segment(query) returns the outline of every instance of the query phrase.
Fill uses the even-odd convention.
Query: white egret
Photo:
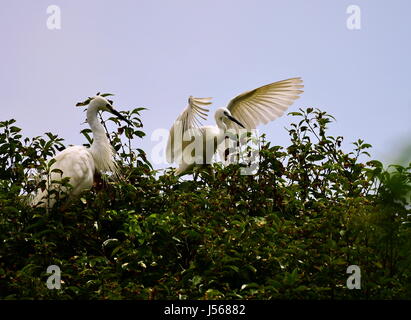
[[[226,108],[218,108],[215,113],[216,126],[201,126],[200,119],[206,120],[208,110],[206,106],[211,104],[211,98],[195,98],[191,96],[188,100],[188,105],[178,117],[170,130],[166,151],[166,160],[171,163],[176,162],[180,165],[174,174],[181,175],[192,169],[197,164],[210,163],[212,158],[221,142],[225,139],[227,130],[232,129],[238,129],[241,127],[248,129],[255,129],[258,125],[267,123],[283,115],[288,108],[299,96],[302,92],[303,87],[301,78],[297,77],[272,83],[241,94],[231,100]],[[187,162],[190,156],[196,160]],[[200,144],[200,151],[193,155],[198,148]],[[200,140],[200,143],[192,143],[196,140]]]
[[[116,111],[108,100],[98,95],[82,103],[76,105],[81,106],[88,104],[87,115],[87,121],[93,133],[93,142],[89,148],[82,146],[72,146],[65,149],[54,157],[55,161],[50,167],[50,178],[44,177],[46,181],[61,181],[64,177],[69,177],[69,184],[73,187],[70,191],[70,197],[78,195],[81,191],[91,188],[96,174],[108,171],[112,173],[114,177],[118,177],[118,167],[114,159],[115,152],[108,139],[105,131],[97,116],[99,111],[107,111],[117,116],[124,121],[129,122],[120,113]],[[49,190],[65,191],[59,183],[51,183],[51,185],[47,185],[45,190],[38,192],[31,201],[32,206],[52,207],[56,203],[55,195],[51,194],[48,197]],[[55,169],[60,169],[53,172],[51,172]]]

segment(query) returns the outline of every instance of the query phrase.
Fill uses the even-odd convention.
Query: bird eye
[[[107,107],[111,107],[111,105],[107,103],[106,106]]]

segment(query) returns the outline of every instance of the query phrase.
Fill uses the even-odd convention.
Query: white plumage
[[[75,146],[69,147],[54,157],[55,161],[51,166],[50,171],[58,169],[63,172],[51,172],[49,178],[43,177],[46,181],[60,181],[64,178],[69,177],[69,182],[72,187],[70,191],[70,196],[76,196],[84,190],[91,188],[93,184],[95,173],[111,172],[115,178],[118,177],[118,167],[114,159],[115,152],[110,143],[106,135],[104,128],[97,117],[99,111],[108,111],[127,121],[123,116],[114,109],[107,99],[100,96],[96,96],[90,100],[87,112],[87,119],[93,134],[93,142],[89,149],[83,146]],[[34,206],[44,206],[51,207],[56,203],[55,195],[51,194],[48,197],[48,191],[53,190],[58,192],[67,191],[58,183],[47,184],[44,191],[39,190],[30,203]]]
[[[189,98],[188,105],[178,117],[171,128],[166,150],[166,158],[169,163],[176,162],[180,167],[174,172],[179,175],[191,170],[194,165],[199,164],[210,163],[212,158],[218,147],[225,138],[227,130],[240,128],[255,129],[258,125],[268,123],[283,115],[288,108],[300,95],[303,87],[302,80],[298,77],[272,83],[241,94],[231,100],[226,108],[220,108],[216,110],[215,115],[216,126],[201,126],[200,119],[206,120],[208,112],[207,106],[211,104],[211,98]]]
[[[300,95],[304,91],[300,90],[304,87],[301,78],[298,77],[280,81],[266,85],[250,91],[241,94],[230,101],[227,108],[235,118],[239,120],[247,129],[255,129],[258,125],[267,123],[276,119],[284,114],[284,113]],[[238,125],[233,122],[228,122],[228,126],[231,128],[238,128]]]

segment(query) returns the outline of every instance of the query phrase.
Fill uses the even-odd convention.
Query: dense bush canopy
[[[143,150],[133,148],[131,141],[144,137],[140,115],[142,108],[122,113],[134,122],[134,127],[125,127],[114,118],[105,120],[118,127],[109,135],[116,150],[123,177],[121,182],[102,181],[63,209],[64,198],[52,209],[32,208],[23,200],[44,182],[32,178],[35,172],[47,170],[47,160],[65,147],[62,139],[48,132],[42,137],[24,138],[14,120],[0,122],[0,299],[361,299],[411,299],[411,225],[409,201],[411,167],[392,166],[387,171],[380,162],[368,158],[367,151],[371,146],[360,139],[354,143],[353,151],[345,154],[341,147],[343,138],[327,136],[327,127],[333,118],[326,113],[310,108],[291,113],[296,122],[289,127],[290,143],[288,147],[273,146],[261,138],[258,169],[255,175],[240,175],[241,164],[225,166],[215,163],[209,171],[200,168],[197,180],[178,179],[168,171],[154,171]],[[58,265],[61,270],[61,289],[49,290],[46,285],[49,265]],[[358,265],[361,270],[361,289],[348,289],[346,285],[349,265]],[[82,130],[90,144],[90,130]]]

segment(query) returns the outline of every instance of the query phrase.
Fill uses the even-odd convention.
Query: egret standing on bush
[[[48,181],[60,181],[68,176],[71,187],[70,197],[78,195],[82,191],[92,187],[96,173],[111,172],[114,177],[118,177],[118,167],[114,159],[115,152],[108,139],[104,128],[97,116],[99,111],[107,111],[115,115],[121,119],[129,123],[119,112],[115,110],[110,102],[103,97],[98,95],[83,102],[76,105],[81,106],[88,104],[87,115],[87,121],[93,133],[93,142],[89,148],[82,146],[73,146],[69,147],[54,157],[55,161],[50,167],[50,176]],[[51,185],[47,185],[45,190],[38,192],[31,202],[33,206],[46,206],[51,207],[56,203],[55,195],[48,195],[48,191],[53,190],[65,189],[58,183],[51,183]]]
[[[180,175],[185,173],[192,169],[196,164],[209,164],[218,147],[226,137],[227,130],[232,129],[236,130],[242,128],[249,129],[254,129],[260,124],[265,124],[283,115],[288,108],[299,96],[302,92],[303,87],[301,78],[297,77],[272,83],[241,94],[231,100],[226,108],[220,108],[216,110],[215,115],[216,126],[200,126],[200,119],[206,120],[208,110],[206,106],[211,104],[211,98],[195,98],[191,96],[188,101],[188,105],[178,117],[170,130],[166,151],[166,158],[169,163],[176,162],[180,165],[175,174]],[[193,148],[199,147],[192,143],[196,140],[200,140],[200,154],[193,154]],[[190,157],[195,158],[195,161],[186,161]]]

